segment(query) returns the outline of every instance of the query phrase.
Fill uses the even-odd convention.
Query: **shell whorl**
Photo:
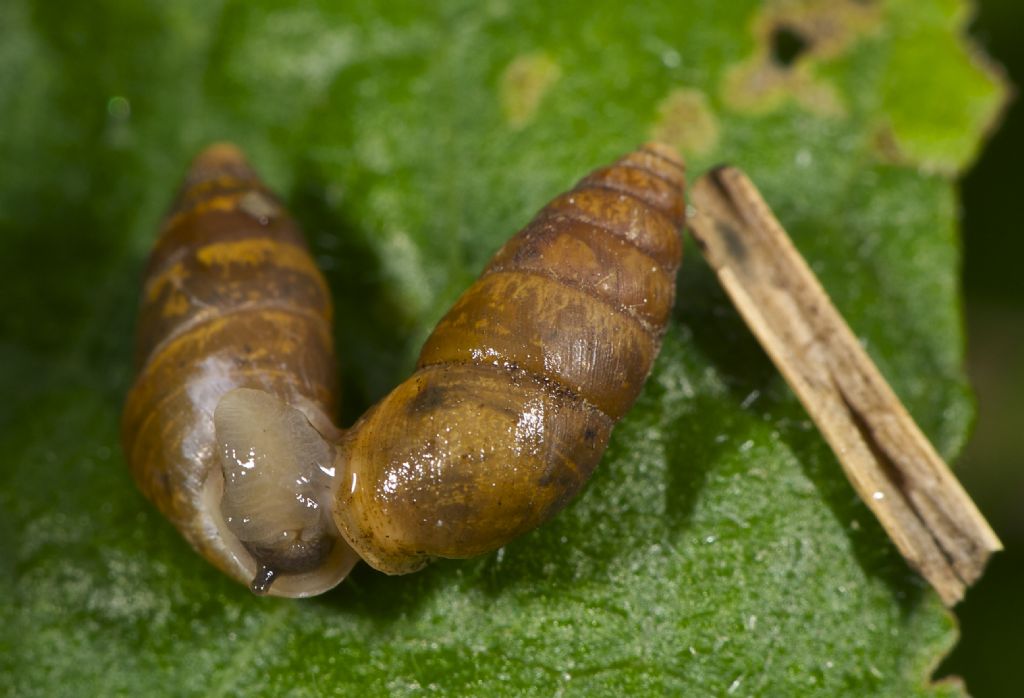
[[[650,145],[582,179],[573,190],[556,198],[495,255],[476,284],[459,299],[424,345],[418,367],[455,362],[477,365],[498,364],[518,367],[539,378],[556,382],[617,420],[632,406],[651,367],[674,299],[675,275],[681,256],[680,229],[683,213],[681,161]],[[497,325],[481,324],[481,318],[493,318]],[[524,330],[506,332],[508,327]]]

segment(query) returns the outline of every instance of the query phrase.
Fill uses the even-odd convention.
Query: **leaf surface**
[[[964,379],[953,174],[965,165],[998,112],[1005,88],[961,38],[964,2],[674,2],[652,7],[620,2],[502,3],[319,2],[292,6],[262,0],[164,3],[7,1],[0,8],[0,442],[0,670],[12,695],[715,695],[960,695],[956,685],[929,685],[929,673],[956,638],[953,619],[901,559],[843,477],[835,459],[690,246],[679,280],[679,301],[657,365],[637,406],[616,429],[607,456],[583,494],[553,521],[495,553],[470,561],[440,561],[414,576],[389,578],[362,566],[334,592],[306,601],[255,598],[198,558],[134,488],[118,446],[117,417],[131,377],[131,334],[143,260],[187,162],[204,144],[225,138],[239,143],[303,224],[335,294],[346,425],[408,374],[425,335],[498,247],[549,199],[587,172],[655,136],[681,147],[694,174],[727,160],[749,171],[882,369],[944,456],[959,452],[973,411]]]

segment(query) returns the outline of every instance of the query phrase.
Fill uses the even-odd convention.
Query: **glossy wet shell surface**
[[[653,364],[673,302],[676,271],[680,262],[684,169],[676,153],[653,143],[584,178],[573,190],[556,198],[498,252],[477,281],[440,322],[421,352],[417,372],[387,397],[354,427],[346,439],[348,472],[337,493],[335,520],[353,547],[375,567],[394,574],[417,569],[433,556],[467,557],[492,550],[548,519],[579,491],[602,456],[612,427],[634,403]]]

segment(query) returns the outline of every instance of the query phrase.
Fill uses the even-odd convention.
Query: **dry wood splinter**
[[[954,605],[981,575],[991,554],[1002,549],[1001,543],[946,464],[925,437],[868,356],[751,181],[738,169],[723,166],[700,177],[692,190],[693,211],[689,221],[691,231],[729,296],[763,347],[789,383],[836,454],[846,474],[863,501],[872,510],[906,560],[924,576],[948,607]]]

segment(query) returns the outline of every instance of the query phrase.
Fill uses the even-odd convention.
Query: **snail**
[[[138,486],[206,559],[256,592],[293,597],[316,595],[338,584],[360,559],[390,575],[416,571],[434,557],[466,558],[492,551],[546,521],[570,501],[588,479],[607,446],[611,429],[637,399],[657,353],[673,304],[684,214],[684,165],[672,148],[653,142],[584,178],[569,192],[558,196],[495,254],[480,277],[442,318],[421,351],[414,373],[346,430],[336,429],[330,294],[294,222],[233,145],[216,144],[197,156],[157,240],[146,271],[138,323],[138,373],[127,399],[122,422],[123,446]]]
[[[274,475],[293,481],[304,476],[305,461],[292,472],[262,473],[264,460],[280,454],[282,468],[330,450],[322,441],[338,437],[329,417],[334,411],[335,361],[331,328],[332,307],[327,284],[308,252],[301,232],[234,146],[217,143],[197,156],[165,221],[146,268],[137,326],[137,377],[127,397],[121,424],[124,449],[138,487],[183,534],[198,552],[230,576],[247,582],[257,577],[260,545],[268,545],[262,529],[262,517],[256,512],[237,514],[239,497],[251,492],[250,480],[270,496]],[[273,590],[281,596],[315,595],[336,585],[359,559],[345,543],[322,536],[313,540],[303,525],[290,559],[276,562],[281,574]],[[235,459],[226,473],[220,462],[248,428],[254,441],[242,450],[261,449],[252,456],[261,463],[251,479],[240,475],[247,461]],[[274,516],[306,521],[308,513],[324,509],[297,510],[292,501],[276,501],[272,495],[263,503]],[[266,398],[255,405],[283,405],[279,413],[247,417],[231,410],[253,394]],[[225,493],[226,475],[244,486]],[[277,534],[293,536],[295,523]],[[302,565],[302,552],[318,560]],[[267,579],[254,587],[261,591],[271,581]],[[295,484],[283,481],[285,495]],[[219,435],[213,418],[220,416]],[[308,504],[321,504],[311,494]]]

